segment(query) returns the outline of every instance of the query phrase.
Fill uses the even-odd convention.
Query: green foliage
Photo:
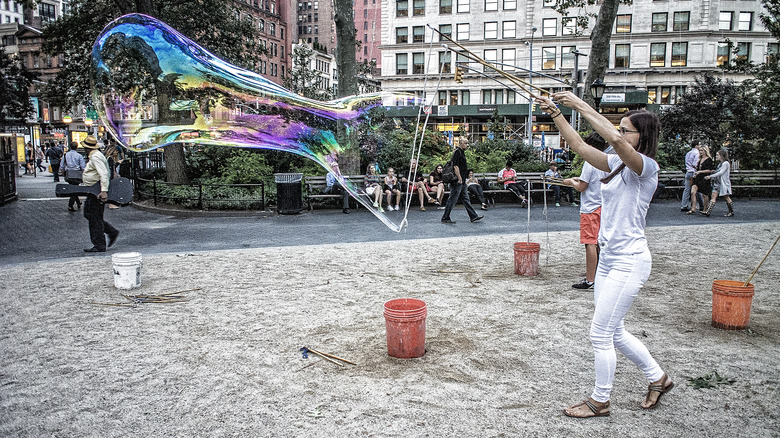
[[[410,159],[414,156],[415,126],[410,123],[403,124],[396,129],[392,123],[386,123],[383,128],[375,132],[378,143],[376,161],[379,165],[381,172],[386,171],[390,166],[398,171],[408,169]],[[423,139],[419,161],[419,165],[423,172],[427,172],[438,164],[442,164],[449,160],[451,149],[445,136],[440,132],[426,129]],[[417,130],[418,134],[416,141],[419,142],[422,131],[422,126]]]
[[[185,2],[169,0],[152,0],[141,2],[129,2],[121,0],[70,0],[70,12],[45,27],[43,51],[51,56],[65,54],[63,67],[57,74],[56,78],[47,84],[45,94],[50,102],[68,107],[91,103],[89,71],[91,49],[98,35],[109,22],[125,14],[134,12],[143,13],[159,19],[212,52],[217,56],[239,66],[250,68],[256,65],[264,51],[259,46],[256,26],[237,18],[229,3],[215,0],[190,0]]]
[[[526,146],[522,141],[500,139],[494,138],[473,144],[466,152],[467,160],[471,169],[478,173],[489,173],[496,172],[505,167],[507,160],[513,160],[513,168],[519,172],[529,172],[544,171],[547,167],[544,163],[540,162],[533,148]]]
[[[192,179],[204,182],[228,184],[256,184],[262,181],[268,181],[274,170],[267,162],[263,151],[221,147],[216,146],[192,150],[188,150],[186,159],[189,175]]]
[[[5,48],[0,45],[0,75],[3,79],[0,83],[0,123],[4,123],[8,120],[22,120],[32,113],[33,109],[30,101],[29,88],[33,80],[38,77],[38,73],[30,72],[17,57],[12,58],[5,52]]]
[[[332,91],[329,89],[321,89],[317,87],[321,79],[320,74],[310,66],[314,55],[314,50],[305,44],[297,44],[291,53],[292,67],[283,82],[284,86],[291,91],[308,98],[320,100],[329,100],[332,96]]]
[[[688,378],[689,384],[695,389],[705,389],[714,388],[720,385],[730,385],[734,384],[737,380],[724,377],[720,375],[717,371],[714,371],[710,374],[706,374],[706,375],[694,378]]]

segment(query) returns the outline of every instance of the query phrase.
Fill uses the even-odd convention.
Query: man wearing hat
[[[107,248],[113,245],[119,234],[118,230],[104,220],[104,203],[108,197],[110,174],[108,162],[105,156],[100,152],[96,138],[90,134],[81,144],[88,152],[88,161],[82,175],[82,185],[91,186],[99,182],[102,190],[97,197],[93,195],[87,195],[84,205],[84,216],[88,221],[89,225],[90,237],[93,247],[83,251],[88,252],[105,252]],[[106,245],[105,235],[108,235],[108,245]]]

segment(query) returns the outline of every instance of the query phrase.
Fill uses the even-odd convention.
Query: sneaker
[[[374,202],[373,205],[375,208],[379,208],[380,207],[378,203],[379,202]]]
[[[725,213],[724,217],[733,217],[734,215],[734,213],[732,212],[730,212],[726,214]]]
[[[380,212],[384,212],[385,211],[380,205],[378,208],[379,213]]]
[[[395,211],[400,211],[400,209],[399,205],[396,205],[395,207]]]
[[[447,207],[441,206],[437,207],[438,210],[443,210]]]
[[[476,217],[469,220],[473,223],[478,221],[484,218],[484,215],[480,215]]]
[[[572,285],[573,288],[578,289],[582,289],[584,290],[593,288],[594,284],[593,282],[590,282],[585,279],[583,279],[580,283]]]
[[[423,206],[421,206],[420,209],[420,211],[426,211],[426,208]]]
[[[555,205],[556,207],[560,207],[560,203],[557,203],[556,201]]]
[[[486,204],[482,204],[481,206],[481,210],[487,210],[488,208]]]
[[[443,219],[442,218],[441,223],[446,224],[456,224],[456,222],[450,219]]]
[[[572,201],[571,206],[576,207],[579,205],[575,202],[573,202]]]
[[[528,204],[526,199],[523,199],[521,202],[521,208],[523,208],[527,207]]]

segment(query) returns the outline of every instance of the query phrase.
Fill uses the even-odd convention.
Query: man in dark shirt
[[[450,212],[459,200],[462,202],[470,218],[470,222],[476,222],[485,216],[478,215],[471,205],[464,181],[466,180],[468,169],[465,155],[465,151],[469,146],[468,139],[462,136],[458,142],[458,146],[453,153],[452,160],[453,165],[458,181],[450,184],[450,192],[441,222],[447,224],[456,224],[450,218]]]

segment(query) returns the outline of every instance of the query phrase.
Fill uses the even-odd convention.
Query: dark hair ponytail
[[[656,114],[645,110],[632,110],[625,113],[623,117],[628,117],[633,126],[637,129],[639,136],[639,141],[636,147],[637,152],[655,160],[660,132],[660,120]],[[625,163],[621,163],[621,165],[606,177],[600,181],[605,184],[609,182],[626,167]]]

